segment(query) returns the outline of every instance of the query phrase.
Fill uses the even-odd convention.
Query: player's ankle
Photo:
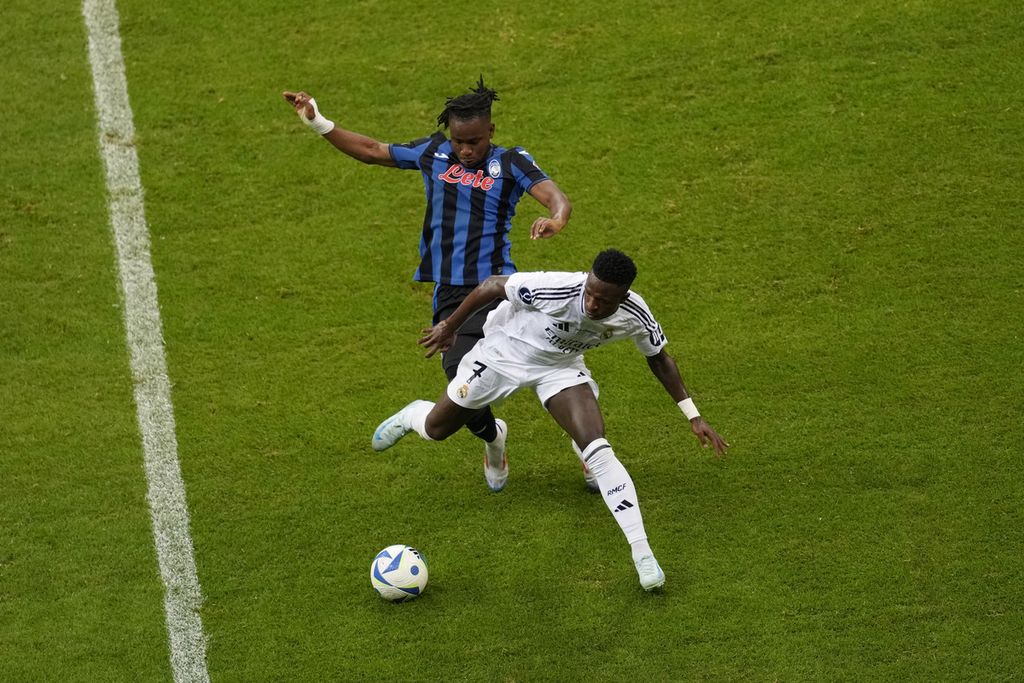
[[[631,543],[631,549],[632,559],[636,561],[645,556],[652,555],[654,554],[646,538],[639,540]]]

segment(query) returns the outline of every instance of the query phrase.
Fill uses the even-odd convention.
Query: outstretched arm
[[[663,348],[659,353],[654,356],[647,357],[647,363],[652,372],[662,384],[673,400],[677,402],[690,419],[691,430],[699,440],[703,447],[712,446],[717,456],[724,455],[729,445],[698,413],[687,391],[676,363]]]
[[[453,343],[458,330],[474,312],[498,299],[507,300],[505,286],[508,276],[490,276],[470,293],[447,319],[441,321],[432,327],[423,330],[424,336],[417,342],[428,350],[425,356],[429,358],[439,351],[446,351]]]
[[[572,211],[572,204],[565,194],[553,180],[548,179],[537,183],[530,188],[529,193],[549,210],[550,217],[540,217],[536,219],[531,227],[531,239],[548,238],[560,232],[568,222]]]
[[[282,93],[286,101],[293,106],[305,123],[319,133],[335,147],[349,156],[364,163],[391,166],[396,165],[390,154],[388,145],[361,134],[343,129],[321,115],[317,108],[315,100],[305,92],[294,92],[286,91]]]

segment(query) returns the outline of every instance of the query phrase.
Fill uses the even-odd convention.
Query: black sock
[[[466,423],[466,427],[476,436],[488,442],[493,441],[497,436],[497,429],[493,414],[489,407],[485,407],[473,415]]]

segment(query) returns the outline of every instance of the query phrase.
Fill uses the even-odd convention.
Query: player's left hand
[[[725,455],[727,449],[730,445],[701,417],[697,417],[690,421],[691,430],[697,437],[704,448],[713,447],[717,458]]]
[[[430,358],[438,352],[444,352],[448,350],[454,341],[455,336],[448,328],[447,321],[443,320],[436,325],[430,328],[425,328],[422,332],[424,336],[419,339],[418,343],[427,349],[426,358]]]
[[[548,217],[538,217],[531,226],[530,237],[533,240],[551,237],[561,231],[565,224],[564,222]]]

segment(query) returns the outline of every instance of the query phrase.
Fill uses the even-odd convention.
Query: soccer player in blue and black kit
[[[449,98],[436,123],[448,129],[449,137],[441,132],[404,144],[388,144],[339,127],[319,113],[315,100],[305,92],[283,92],[285,99],[295,108],[303,122],[344,153],[364,163],[421,171],[425,183],[426,205],[420,244],[421,261],[413,279],[436,283],[433,302],[433,325],[447,318],[479,283],[494,275],[509,275],[517,271],[510,255],[509,231],[517,203],[525,192],[530,194],[548,210],[549,216],[537,218],[531,225],[530,239],[549,238],[562,230],[570,219],[572,204],[556,183],[545,174],[523,148],[492,145],[495,127],[491,119],[491,103],[499,98],[494,90],[485,87],[482,76],[475,89],[461,96]],[[483,408],[466,423],[471,432],[486,442],[485,472],[500,472],[507,477],[505,450],[507,427],[503,421],[495,419],[489,408]],[[453,378],[463,357],[482,337],[487,314],[497,305],[496,301],[470,318],[460,329],[455,342],[443,356],[443,366],[449,379]],[[498,491],[492,475],[487,482]]]

